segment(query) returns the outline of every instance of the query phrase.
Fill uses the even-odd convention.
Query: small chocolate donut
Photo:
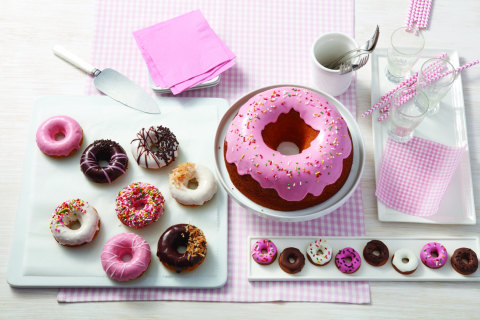
[[[382,241],[378,240],[372,240],[367,243],[363,250],[363,257],[367,263],[373,266],[382,266],[388,261],[389,257],[389,252],[388,248]]]
[[[459,273],[463,275],[469,275],[475,273],[478,268],[478,261],[476,253],[472,250],[468,248],[457,248],[451,257],[451,263],[453,268]]]
[[[170,227],[162,234],[158,242],[157,256],[164,266],[169,269],[178,273],[191,271],[198,267],[205,259],[207,251],[207,242],[202,230],[192,225],[186,224],[178,224]],[[181,247],[185,247],[186,251],[182,254],[177,250]]]
[[[111,183],[126,172],[128,165],[128,157],[125,152],[125,151],[117,142],[109,140],[105,140],[96,140],[86,148],[81,157],[80,162],[80,166],[83,173],[91,180],[97,183]],[[100,161],[104,161],[108,162],[108,165],[104,167],[100,165]]]
[[[300,272],[303,268],[305,264],[305,257],[299,249],[291,247],[284,249],[280,255],[279,260],[279,264],[282,270],[290,274],[294,274]]]

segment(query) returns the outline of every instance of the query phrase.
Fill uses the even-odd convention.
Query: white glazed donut
[[[411,274],[417,269],[418,265],[418,259],[414,253],[411,250],[404,248],[396,250],[392,258],[392,264],[397,271],[403,274]]]
[[[325,265],[331,261],[332,255],[332,248],[330,247],[325,239],[319,239],[314,241],[309,244],[306,252],[309,261],[316,265],[321,266]]]
[[[169,186],[172,197],[181,204],[189,206],[198,206],[202,205],[213,197],[217,190],[217,184],[214,176],[210,170],[205,166],[188,162],[185,162],[176,167],[169,175]]]
[[[66,246],[79,246],[91,242],[97,233],[100,227],[100,221],[99,216],[95,208],[91,206],[85,201],[78,199],[64,202],[56,208],[51,220],[50,227],[52,233],[56,241],[60,244]],[[70,227],[74,222],[78,222],[81,226],[77,229],[71,229]]]
[[[152,169],[157,169],[166,166],[175,160],[178,155],[178,148],[179,144],[175,136],[168,128],[161,126],[152,126],[147,129],[143,128],[137,133],[136,138],[131,141],[131,148],[132,154],[138,164],[142,167]]]

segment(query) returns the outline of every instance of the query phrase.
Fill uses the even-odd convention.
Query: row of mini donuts
[[[423,246],[420,252],[420,259],[424,265],[430,268],[435,269],[441,268],[448,261],[448,254],[446,248],[438,242],[429,242]],[[478,260],[475,252],[468,248],[458,248],[452,255],[450,260],[453,268],[460,274],[467,275],[474,273],[478,267]],[[333,254],[333,250],[325,239],[317,239],[307,246],[306,253],[308,260],[313,264],[317,266],[324,266],[331,261]],[[300,272],[303,268],[305,264],[305,255],[297,248],[290,247],[283,250],[280,254],[278,261],[279,265],[283,271],[292,274]],[[363,250],[363,256],[366,262],[371,265],[376,267],[384,265],[389,259],[390,254],[387,246],[381,240],[372,240],[367,243]],[[343,273],[351,274],[355,272],[360,268],[362,261],[359,253],[354,249],[349,246],[338,251],[335,257],[335,266]],[[262,265],[268,265],[274,262],[277,256],[277,247],[270,239],[261,239],[256,241],[251,250],[251,254],[254,261]],[[418,258],[410,249],[402,248],[395,251],[392,257],[391,262],[395,270],[403,274],[411,274],[418,268]]]

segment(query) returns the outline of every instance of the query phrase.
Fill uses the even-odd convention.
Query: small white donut
[[[392,264],[397,270],[399,272],[403,274],[408,274],[412,273],[417,269],[418,265],[418,259],[414,253],[410,250],[405,248],[401,248],[396,251],[395,252],[392,259]]]
[[[143,128],[137,133],[136,138],[131,141],[131,148],[132,154],[138,164],[142,167],[150,169],[157,169],[166,166],[175,160],[178,155],[178,148],[179,144],[174,134],[168,128],[161,126],[152,126],[147,129]]]
[[[332,250],[330,246],[325,239],[319,239],[314,241],[309,244],[306,252],[309,259],[314,265],[322,266],[327,264],[331,260],[332,256]]]
[[[78,199],[64,202],[56,208],[51,220],[50,227],[52,234],[58,243],[65,246],[79,246],[92,241],[100,227],[100,221],[99,216],[95,208],[91,206],[85,201]],[[71,229],[70,227],[73,222],[78,222],[81,226],[77,229]]]
[[[205,166],[188,162],[185,162],[176,167],[169,175],[169,187],[172,197],[181,204],[189,206],[198,206],[202,205],[213,197],[217,190],[217,184],[214,176],[210,170]]]

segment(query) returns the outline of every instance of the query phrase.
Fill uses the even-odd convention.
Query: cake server
[[[122,74],[112,69],[107,68],[103,70],[100,70],[67,50],[61,46],[57,45],[53,47],[54,54],[78,68],[88,74],[94,77],[94,84],[97,89],[115,100],[129,107],[148,113],[160,113],[157,103],[153,97],[148,94],[145,90]]]

